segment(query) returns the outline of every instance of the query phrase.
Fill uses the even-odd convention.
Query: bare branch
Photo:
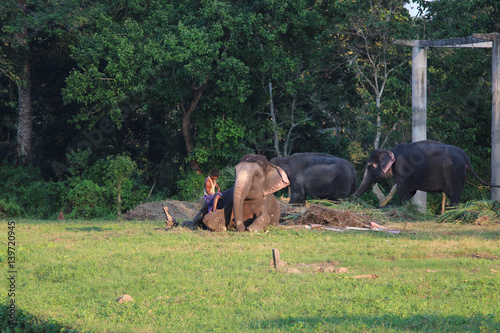
[[[397,127],[398,122],[394,123],[394,124],[389,132],[386,136],[381,146],[380,147],[381,150],[385,145],[387,142],[390,135],[391,134],[394,132]]]

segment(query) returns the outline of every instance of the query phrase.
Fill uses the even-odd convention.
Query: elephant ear
[[[266,179],[264,187],[264,196],[268,194],[276,192],[283,188],[287,187],[290,183],[288,178],[285,172],[279,167],[270,163],[266,171]]]
[[[382,172],[385,174],[391,167],[395,161],[395,157],[392,151],[388,150],[383,150],[383,154],[384,153],[382,158],[381,163]]]

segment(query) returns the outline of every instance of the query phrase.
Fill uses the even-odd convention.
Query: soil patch
[[[203,205],[203,199],[193,202],[170,200],[151,202],[141,204],[128,212],[124,216],[126,220],[166,220],[166,215],[163,207],[168,207],[168,210],[173,219],[179,222],[193,219],[196,215]]]

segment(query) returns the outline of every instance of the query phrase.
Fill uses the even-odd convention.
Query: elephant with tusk
[[[426,140],[410,143],[404,143],[388,150],[378,149],[373,152],[367,164],[362,182],[353,196],[360,197],[373,183],[380,183],[392,178],[396,181],[398,197],[400,203],[408,201],[414,196],[417,190],[428,192],[443,192],[450,199],[451,205],[456,205],[460,202],[461,194],[469,172],[484,185],[498,187],[500,186],[487,183],[478,176],[472,167],[471,162],[466,152],[458,147],[431,140]]]

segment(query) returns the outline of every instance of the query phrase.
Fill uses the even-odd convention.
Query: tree
[[[232,25],[241,14],[236,15],[231,5],[224,1],[205,2],[188,1],[181,4],[164,2],[149,4],[129,4],[130,8],[111,7],[106,10],[99,10],[88,29],[96,32],[80,36],[78,45],[73,49],[73,58],[79,62],[79,68],[71,73],[64,92],[67,102],[78,102],[82,107],[77,121],[95,122],[107,114],[120,126],[123,119],[123,109],[130,109],[134,112],[148,112],[150,106],[161,105],[166,115],[180,115],[181,125],[186,151],[192,170],[199,173],[201,169],[197,157],[195,135],[197,127],[193,120],[207,89],[229,90],[228,85],[235,87],[230,93],[239,102],[244,101],[247,92],[244,77],[247,70],[243,63],[232,54],[238,37]]]
[[[269,127],[271,129],[273,150],[277,156],[288,156],[295,149],[301,149],[294,143],[304,141],[306,133],[300,128],[312,128],[316,131],[322,129],[326,112],[318,112],[322,107],[322,97],[318,90],[318,82],[324,74],[323,69],[332,65],[326,61],[325,56],[327,49],[325,41],[327,32],[331,21],[335,20],[336,13],[335,9],[331,3],[312,1],[283,1],[269,4],[258,9],[262,16],[263,21],[261,30],[256,41],[260,62],[258,69],[260,91],[266,95],[266,100],[262,107],[272,122]]]
[[[106,178],[105,182],[108,188],[112,190],[113,193],[116,197],[116,211],[118,219],[121,217],[122,203],[122,199],[124,191],[128,191],[132,186],[130,179],[130,177],[137,168],[136,163],[128,156],[121,155],[113,157],[108,157],[106,165]]]
[[[418,4],[421,10],[425,24],[425,31],[426,35],[421,38],[430,39],[443,39],[457,37],[465,37],[470,36],[475,33],[485,33],[500,32],[500,4],[498,1],[484,0],[477,0],[459,1],[455,0],[441,1],[414,0]]]
[[[32,93],[32,58],[34,54],[34,46],[47,40],[52,39],[71,30],[81,19],[76,9],[80,8],[77,0],[73,1],[69,0],[62,6],[54,1],[43,1],[9,0],[0,6],[1,30],[0,38],[2,42],[2,57],[0,73],[10,78],[18,86],[18,121],[16,150],[17,164],[28,165],[33,163],[32,143],[33,139],[33,118]]]
[[[341,37],[347,47],[345,55],[358,77],[358,92],[367,102],[368,107],[364,109],[365,117],[375,118],[375,136],[373,142],[373,149],[383,148],[387,142],[388,138],[398,125],[401,109],[391,109],[388,102],[384,108],[382,102],[382,97],[391,81],[391,77],[402,66],[409,62],[404,55],[405,50],[393,45],[394,39],[408,31],[410,20],[408,12],[404,7],[405,1],[391,1],[371,0],[367,3],[357,1],[346,6],[366,6],[363,11],[353,11],[351,7],[346,11],[347,19],[345,25],[340,26],[343,33]],[[391,189],[391,194],[387,197],[382,194],[378,187],[374,186],[374,191],[378,198],[381,205],[385,205],[395,192],[395,186]],[[386,136],[383,142],[380,142],[384,131]],[[384,117],[385,121],[392,120],[392,124],[384,124]]]
[[[2,17],[7,19],[2,28],[7,34],[2,36],[3,44],[12,47],[8,61],[4,57],[2,73],[15,82],[18,88],[18,123],[16,153],[17,164],[28,165],[32,164],[33,160],[32,153],[32,128],[33,114],[31,96],[31,74],[29,41],[27,17],[29,13],[25,0],[20,0],[16,1],[10,1],[5,5],[1,7],[2,11]]]
[[[436,140],[445,142],[463,148],[468,154],[476,170],[480,174],[486,175],[490,172],[491,140],[491,49],[455,48],[430,48],[428,58],[428,97],[427,101],[428,125],[428,130]],[[426,29],[426,39],[432,40],[465,37],[478,33],[499,32],[500,3],[495,1],[479,0],[471,1],[436,1],[419,3],[425,11]],[[472,190],[466,185],[463,196],[466,200],[479,197],[477,189]],[[484,189],[478,189],[484,193]]]

